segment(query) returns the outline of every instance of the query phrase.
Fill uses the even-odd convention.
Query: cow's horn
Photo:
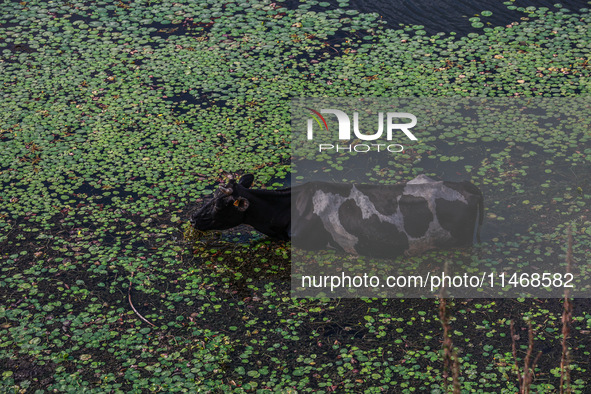
[[[231,195],[232,193],[232,189],[230,188],[226,188],[222,186],[220,186],[219,189],[221,192],[227,195]]]

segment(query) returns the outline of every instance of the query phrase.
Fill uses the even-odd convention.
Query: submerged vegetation
[[[289,246],[265,240],[247,230],[198,243],[188,242],[187,216],[196,203],[207,197],[221,172],[255,172],[262,185],[279,188],[290,173],[290,98],[302,96],[335,97],[464,97],[573,98],[573,110],[587,107],[578,97],[590,95],[590,10],[520,7],[522,19],[499,27],[488,26],[486,10],[471,19],[474,33],[429,35],[421,25],[387,29],[379,16],[350,10],[346,1],[289,3],[251,0],[207,1],[29,1],[0,4],[0,149],[0,387],[6,392],[172,392],[201,390],[246,392],[263,391],[413,391],[417,386],[434,393],[445,389],[437,306],[432,300],[314,300],[290,298]],[[385,165],[364,168],[368,182],[407,180],[422,172],[439,176],[459,174],[479,185],[487,199],[488,215],[480,254],[491,265],[502,255],[507,269],[539,258],[565,262],[565,229],[573,223],[573,266],[589,260],[591,221],[589,214],[591,152],[588,120],[562,123],[569,109],[567,100],[562,113],[526,134],[514,134],[501,118],[498,133],[481,133],[468,127],[426,136],[422,146],[397,156]],[[532,390],[556,392],[560,383],[561,302],[521,299],[455,300],[449,334],[460,358],[460,387],[466,391],[514,392],[519,385],[514,366],[523,365],[528,325],[542,354],[536,364]],[[590,314],[578,299],[572,311],[570,385],[580,393],[588,382]],[[338,172],[345,159],[327,154],[326,172]],[[512,351],[511,318],[515,323],[517,350]],[[421,257],[414,263],[428,266],[434,257]]]

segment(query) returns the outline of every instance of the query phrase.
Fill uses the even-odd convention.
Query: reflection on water
[[[431,34],[455,32],[462,36],[472,32],[481,32],[482,28],[473,28],[469,18],[479,15],[482,23],[489,27],[504,26],[514,21],[518,21],[525,16],[523,12],[508,9],[502,1],[489,0],[483,1],[455,0],[391,0],[383,1],[361,0],[351,0],[349,7],[365,13],[376,12],[387,22],[387,27],[394,28],[400,24],[411,25],[424,25],[427,33]],[[553,5],[560,2],[556,0],[538,0],[534,1],[516,1],[511,4],[517,7],[546,7],[552,10],[559,10]],[[589,8],[588,2],[584,0],[562,2],[562,11],[568,10],[577,11],[582,8]],[[487,10],[492,12],[491,16],[483,17],[480,12]]]
[[[482,33],[482,27],[474,28],[469,18],[478,17],[485,27],[505,26],[513,22],[518,22],[529,15],[517,9],[521,8],[534,7],[538,8],[546,7],[551,11],[576,12],[583,8],[590,8],[586,0],[571,0],[563,2],[556,0],[521,0],[511,1],[509,6],[498,0],[472,1],[464,0],[351,0],[347,2],[332,0],[325,1],[321,3],[330,3],[330,10],[336,8],[357,10],[362,13],[378,13],[388,28],[397,28],[401,25],[422,25],[428,34],[433,35],[441,32],[449,34],[454,31],[457,35],[464,36],[471,32]],[[321,12],[329,9],[318,5],[318,1],[305,1],[287,0],[281,4],[288,8],[294,9],[303,4],[308,4],[311,11]],[[490,11],[491,15],[483,16],[481,11]]]

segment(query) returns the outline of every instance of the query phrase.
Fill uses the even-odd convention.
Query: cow
[[[251,173],[241,177],[238,183],[232,177],[227,184],[218,188],[214,193],[213,198],[208,202],[197,212],[191,216],[190,222],[195,229],[203,231],[212,230],[224,230],[243,224],[247,224],[253,227],[258,231],[268,236],[282,240],[289,240],[291,215],[290,209],[291,201],[291,188],[276,190],[256,190],[250,189],[255,177]]]
[[[470,182],[435,181],[423,174],[406,183],[385,185],[331,183],[314,181],[296,187],[277,190],[255,190],[250,188],[255,177],[250,174],[241,177],[237,183],[233,178],[215,192],[213,198],[191,217],[191,224],[198,230],[225,230],[246,223],[263,234],[283,240],[291,240],[294,247],[313,250],[330,247],[355,255],[364,255],[374,257],[395,257],[402,254],[416,255],[430,249],[472,245],[475,225],[477,240],[483,219],[483,196],[480,190]]]

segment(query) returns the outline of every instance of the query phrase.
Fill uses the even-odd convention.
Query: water
[[[455,32],[462,36],[472,32],[479,32],[483,29],[476,29],[472,27],[469,18],[479,15],[483,23],[488,27],[504,26],[514,21],[519,21],[521,17],[526,16],[523,12],[515,10],[509,10],[503,2],[490,0],[482,1],[456,0],[389,0],[385,1],[351,0],[350,7],[365,13],[376,12],[388,23],[387,27],[395,27],[400,24],[411,25],[424,25],[426,31],[431,34]],[[558,1],[548,0],[538,0],[534,1],[516,1],[510,3],[517,7],[546,7],[552,10],[559,10],[554,5]],[[587,1],[576,0],[563,2],[563,10],[577,11],[581,8],[590,7]],[[491,11],[493,15],[486,17],[480,16],[483,10]]]
[[[335,0],[329,2],[332,8],[354,9],[362,13],[377,13],[385,23],[386,28],[397,28],[401,25],[423,25],[426,32],[431,35],[442,32],[447,34],[454,32],[461,37],[471,32],[482,33],[482,28],[472,28],[472,23],[469,19],[476,16],[480,16],[480,20],[486,27],[505,26],[529,15],[516,9],[510,10],[506,4],[498,0],[473,1],[465,0],[387,0],[383,1],[365,0],[350,0],[348,7],[341,7]],[[506,3],[516,7],[545,7],[553,11],[559,10],[576,12],[582,8],[590,8],[589,2],[585,0],[579,0],[567,1],[560,3],[556,0],[519,0]],[[297,7],[298,1],[289,0],[282,4],[289,8]],[[314,4],[309,10],[316,11],[322,11],[328,9]],[[489,11],[493,14],[489,16],[482,16],[481,11]],[[560,8],[554,5],[561,4]]]

